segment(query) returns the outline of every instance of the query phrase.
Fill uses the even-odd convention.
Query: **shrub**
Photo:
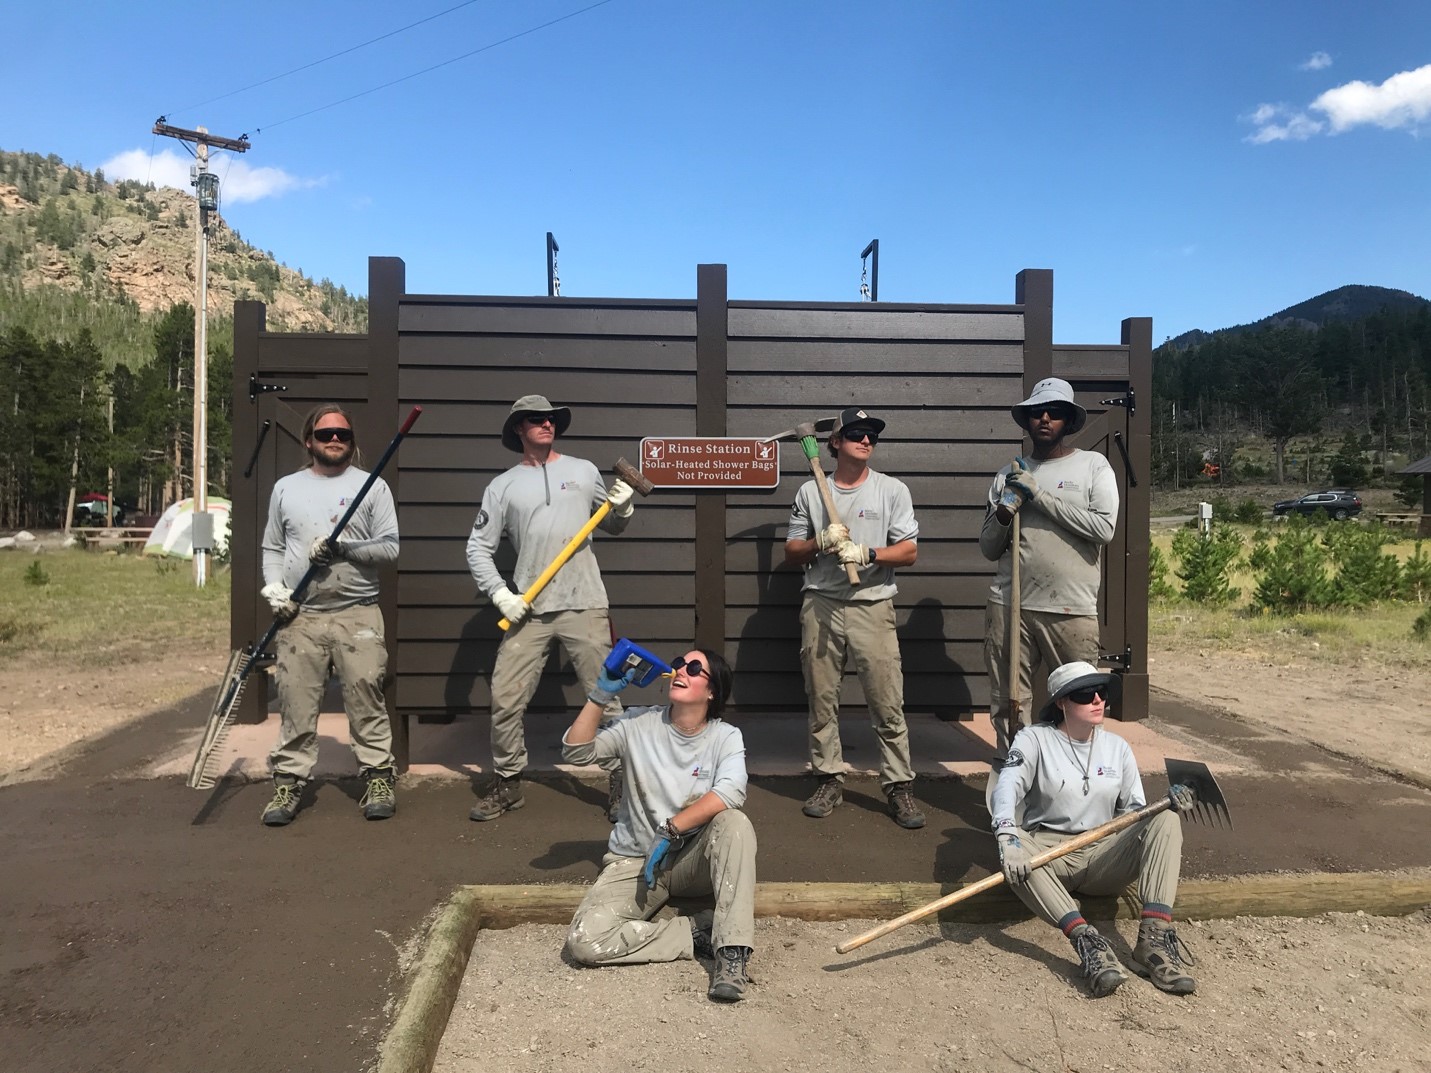
[[[1241,501],[1234,509],[1234,519],[1238,522],[1251,525],[1257,525],[1264,519],[1264,510],[1256,501],[1249,497]]]
[[[1368,528],[1347,525],[1330,528],[1322,541],[1338,571],[1333,582],[1336,602],[1353,607],[1361,607],[1378,601],[1397,598],[1402,586],[1402,567],[1394,556],[1383,553],[1382,549],[1387,540],[1380,527]]]
[[[1149,555],[1149,600],[1168,600],[1177,597],[1177,590],[1170,583],[1168,579],[1169,566],[1160,549],[1155,546],[1150,546]]]
[[[51,577],[38,560],[34,560],[24,573],[22,578],[26,584],[37,587],[48,585]]]
[[[1425,604],[1431,596],[1431,556],[1426,555],[1423,546],[1423,541],[1415,541],[1413,554],[1402,564],[1401,581],[1403,598]]]
[[[1431,638],[1431,607],[1420,614],[1413,624],[1412,631],[1414,637],[1419,640],[1426,641]]]
[[[1237,565],[1243,542],[1242,537],[1228,525],[1218,523],[1205,538],[1191,531],[1181,531],[1175,536],[1172,548],[1182,563],[1176,574],[1184,583],[1184,597],[1199,603],[1226,604],[1238,598],[1241,591],[1230,586],[1230,573]]]
[[[1393,495],[1396,501],[1401,504],[1409,510],[1417,510],[1421,505],[1423,490],[1423,477],[1419,475],[1412,475],[1402,479]]]
[[[1312,524],[1306,518],[1294,517],[1289,520],[1276,544],[1270,547],[1253,592],[1253,606],[1279,615],[1334,606],[1336,593],[1327,572],[1329,553]]]

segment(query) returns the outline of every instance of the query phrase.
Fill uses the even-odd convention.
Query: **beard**
[[[330,467],[337,467],[349,464],[353,458],[356,447],[356,443],[351,441],[345,444],[339,444],[343,449],[340,455],[334,455],[328,452],[331,444],[317,444],[309,449],[310,457],[316,465]]]

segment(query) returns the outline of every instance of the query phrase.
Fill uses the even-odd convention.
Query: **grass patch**
[[[169,570],[155,566],[159,561],[132,555],[107,555],[70,549],[47,552],[38,558],[11,551],[0,556],[0,666],[12,666],[26,656],[73,659],[83,668],[156,657],[172,644],[224,645],[228,631],[230,577],[225,570],[212,575],[205,589],[195,587],[191,567]],[[40,563],[48,582],[39,586],[26,579]]]

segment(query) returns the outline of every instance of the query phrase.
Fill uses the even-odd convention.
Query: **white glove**
[[[1031,856],[1015,832],[1001,833],[997,837],[1001,868],[1007,883],[1014,886],[1026,884],[1031,874]]]
[[[292,591],[281,582],[274,582],[265,586],[260,590],[260,594],[269,604],[274,614],[280,621],[285,623],[292,620],[298,614],[298,606],[292,599]]]
[[[337,559],[342,559],[346,557],[341,540],[330,542],[328,537],[316,537],[309,549],[309,561],[316,565],[325,566],[330,564]]]
[[[608,492],[607,499],[611,506],[611,511],[617,518],[629,518],[635,510],[633,501],[634,491],[632,487],[623,480],[617,479],[612,484]]]
[[[1005,480],[1005,504],[1013,513],[1028,500],[1036,498],[1038,491],[1038,482],[1022,458],[1015,458],[1009,474]],[[1018,507],[1010,506],[1006,498],[1012,494],[1019,495]]]
[[[492,595],[493,602],[512,625],[516,625],[530,613],[531,607],[523,598],[517,595],[504,586]]]
[[[853,565],[857,567],[862,567],[869,564],[869,548],[865,545],[853,542],[847,539],[841,543],[837,549],[839,561],[842,565]]]
[[[847,525],[835,522],[816,533],[816,541],[819,552],[827,554],[838,552],[840,543],[850,540],[850,535]]]

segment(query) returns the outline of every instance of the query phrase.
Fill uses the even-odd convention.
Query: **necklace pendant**
[[[1089,778],[1086,774],[1083,778],[1083,792],[1084,796],[1088,796],[1090,792]]]

